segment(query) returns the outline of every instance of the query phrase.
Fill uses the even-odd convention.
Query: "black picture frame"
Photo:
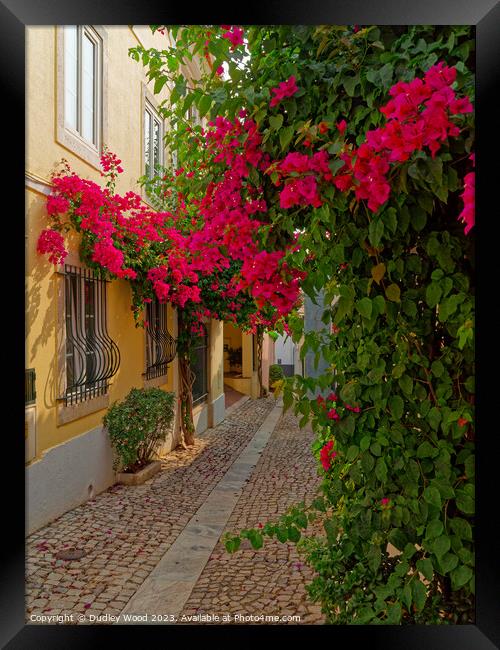
[[[4,224],[8,223],[9,239],[1,237],[5,244],[12,239],[16,244],[8,275],[4,275],[8,296],[18,296],[17,303],[8,298],[8,310],[3,310],[7,328],[4,338],[4,373],[14,378],[15,391],[4,391],[4,414],[15,412],[14,427],[4,427],[4,438],[8,447],[6,464],[12,466],[12,475],[3,492],[3,536],[2,573],[0,583],[0,644],[9,650],[32,648],[88,648],[122,640],[143,645],[157,639],[164,646],[173,642],[200,640],[204,643],[222,638],[242,636],[249,641],[264,637],[271,644],[280,644],[291,637],[302,643],[321,637],[331,646],[338,642],[361,643],[370,648],[484,650],[500,647],[500,602],[499,563],[496,558],[500,544],[496,530],[496,478],[498,474],[496,417],[496,382],[488,376],[488,361],[492,365],[496,331],[488,337],[487,324],[496,324],[496,261],[494,236],[498,166],[496,158],[499,127],[494,92],[500,81],[500,3],[495,0],[344,0],[331,1],[317,0],[278,2],[271,0],[261,7],[251,4],[224,9],[223,5],[208,3],[194,12],[193,5],[146,0],[132,4],[114,0],[82,3],[65,0],[3,0],[0,4],[0,74],[5,108],[4,135],[14,134],[13,144],[2,152],[4,197],[11,199],[11,208],[3,210]],[[24,318],[24,225],[19,214],[22,210],[24,151],[20,146],[19,133],[24,133],[25,96],[24,28],[29,25],[78,24],[202,24],[206,23],[267,24],[465,24],[476,26],[477,95],[476,99],[477,245],[481,254],[477,256],[478,291],[477,358],[484,354],[477,382],[477,549],[476,624],[453,626],[234,626],[221,630],[219,626],[156,627],[152,626],[37,626],[24,624],[24,443],[19,431],[24,406],[21,390],[23,354],[18,333]],[[488,243],[493,245],[492,254],[487,253]],[[12,506],[12,512],[7,515],[6,506]],[[19,345],[10,344],[15,338]]]

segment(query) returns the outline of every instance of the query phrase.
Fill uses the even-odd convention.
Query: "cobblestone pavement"
[[[229,555],[220,541],[215,548],[179,618],[179,624],[190,623],[186,619],[200,614],[235,615],[253,616],[270,615],[276,616],[299,615],[301,624],[319,624],[324,622],[320,607],[308,602],[304,585],[313,578],[312,570],[305,564],[292,543],[282,544],[267,537],[262,548],[254,551],[246,539],[236,554]],[[233,532],[274,520],[291,505],[313,498],[319,481],[315,462],[310,449],[313,438],[312,432],[306,429],[300,430],[295,416],[288,411],[279,421],[260,459],[242,493],[224,530]],[[255,624],[263,624],[258,619]]]
[[[169,454],[162,462],[162,471],[142,486],[115,486],[59,518],[30,536],[26,544],[26,606],[28,623],[31,615],[43,614],[50,615],[73,614],[76,619],[79,613],[118,615],[252,437],[275,405],[273,396],[255,401],[249,400],[216,427],[209,430],[188,450],[179,449]],[[87,553],[81,560],[56,560],[55,554],[65,548],[79,548]]]

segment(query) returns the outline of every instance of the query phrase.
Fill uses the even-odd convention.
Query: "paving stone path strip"
[[[209,430],[188,450],[178,449],[162,460],[162,471],[142,486],[115,486],[31,535],[27,540],[26,575],[26,619],[33,615],[87,614],[85,622],[89,622],[90,614],[115,616],[125,613],[171,614],[195,624],[199,612],[274,614],[278,611],[301,615],[301,623],[322,622],[320,610],[306,601],[304,583],[311,578],[292,544],[267,543],[258,551],[245,549],[229,557],[219,539],[224,530],[234,531],[270,518],[314,492],[318,479],[310,448],[312,433],[298,430],[296,419],[288,414],[283,417],[273,397],[239,403],[219,426]],[[66,548],[79,548],[86,553],[80,560],[56,560],[56,554]],[[286,472],[294,477],[287,483]]]

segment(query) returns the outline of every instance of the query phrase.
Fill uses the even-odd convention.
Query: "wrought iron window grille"
[[[193,406],[205,400],[208,395],[208,334],[205,326],[203,326],[204,333],[199,338],[193,349],[194,355],[194,359],[191,366],[191,369],[195,376],[195,378],[192,389]]]
[[[146,371],[144,375],[146,379],[152,379],[166,375],[168,368],[168,364],[172,362],[176,355],[177,349],[177,345],[176,341],[170,333],[167,324],[167,311],[166,304],[160,303],[158,299],[154,298],[151,302],[146,305]]]
[[[58,399],[66,405],[71,405],[106,394],[109,387],[109,379],[116,374],[120,364],[120,353],[116,344],[111,338],[107,330],[107,303],[106,280],[101,278],[92,270],[66,265],[64,274],[65,320],[66,342],[65,346],[66,376],[66,386],[64,394]]]

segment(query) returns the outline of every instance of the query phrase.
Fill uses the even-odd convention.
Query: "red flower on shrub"
[[[336,410],[337,409],[331,408],[327,413],[327,417],[332,420],[337,421],[341,418],[340,417]]]
[[[337,454],[333,449],[334,444],[334,440],[330,440],[323,446],[320,452],[320,461],[325,471],[329,471],[331,468],[331,463]]]

